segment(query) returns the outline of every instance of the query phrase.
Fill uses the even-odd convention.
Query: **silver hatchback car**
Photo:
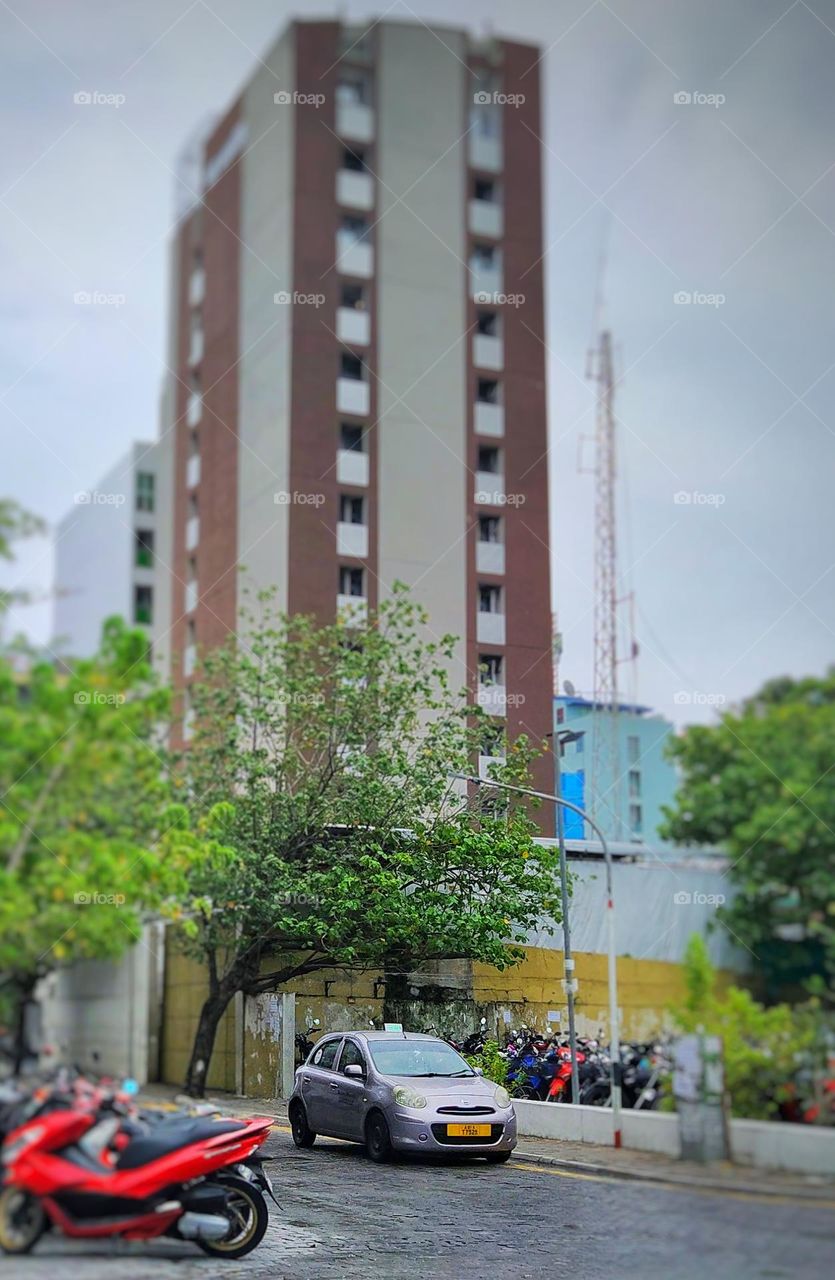
[[[309,1148],[318,1135],[341,1138],[365,1144],[369,1157],[378,1163],[387,1160],[393,1151],[481,1156],[496,1164],[508,1160],[516,1143],[516,1120],[508,1092],[474,1071],[453,1047],[437,1037],[412,1033],[371,1031],[328,1034],[319,1040],[303,1065],[298,1068],[288,1111],[295,1145]]]

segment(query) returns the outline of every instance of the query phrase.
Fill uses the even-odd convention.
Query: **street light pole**
[[[555,790],[557,829],[560,865],[563,947],[569,1027],[569,1040],[571,1060],[572,1103],[580,1103],[579,1075],[575,1019],[575,1006],[574,963],[571,947],[567,864],[562,796],[561,755],[563,742],[577,739],[580,735],[569,731],[562,734],[556,734],[555,769]]]
[[[555,803],[559,809],[567,809],[578,814],[598,836],[602,847],[606,868],[608,975],[610,1014],[610,1044],[611,1098],[614,1146],[619,1149],[622,1144],[621,1111],[621,1070],[615,941],[613,885],[612,880],[612,857],[605,835],[597,824],[582,808],[560,796],[514,785],[456,772],[451,776],[478,786],[484,785]]]

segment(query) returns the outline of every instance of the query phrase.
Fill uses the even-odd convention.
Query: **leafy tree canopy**
[[[190,1092],[202,1092],[218,1020],[236,991],[257,994],[305,973],[334,966],[402,973],[431,960],[472,957],[503,967],[522,954],[520,944],[543,915],[559,920],[559,898],[553,854],[533,846],[534,823],[521,808],[491,812],[464,796],[450,772],[469,772],[489,726],[449,680],[455,641],[426,639],[426,616],[400,587],[365,626],[317,626],[310,618],[279,616],[262,596],[242,640],[207,656],[200,685],[193,694],[195,732],[181,761],[182,793],[190,820],[166,839],[182,850],[196,845],[201,850],[184,925],[187,949],[208,965],[211,992],[201,1015],[187,1082]],[[533,749],[521,738],[507,752],[503,781],[524,781]]]
[[[100,654],[62,673],[46,662],[37,663],[23,676],[0,658],[0,989],[13,1000],[29,993],[38,979],[59,965],[80,959],[117,956],[139,936],[142,910],[156,905],[177,887],[180,866],[175,859],[163,860],[158,841],[166,832],[168,800],[158,737],[169,706],[166,692],[154,686],[147,660],[147,638],[114,619],[105,624]]]
[[[726,711],[717,725],[688,727],[670,746],[682,774],[674,808],[668,809],[664,834],[679,843],[721,845],[732,861],[728,875],[738,892],[732,904],[719,912],[732,931],[758,958],[770,996],[799,983],[830,1000],[835,989],[835,669],[822,678],[772,680],[738,709]]]

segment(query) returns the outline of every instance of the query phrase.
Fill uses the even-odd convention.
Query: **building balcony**
[[[351,450],[340,449],[337,453],[337,481],[341,484],[366,487],[369,481],[369,458],[367,453]]]
[[[501,506],[505,505],[505,487],[503,475],[495,473],[478,471],[475,476],[475,501],[477,505],[488,505]]]
[[[339,307],[336,314],[336,330],[338,339],[350,346],[367,346],[370,342],[370,316],[368,312],[345,307]]]
[[[506,766],[506,759],[502,756],[496,756],[480,755],[478,759],[478,777],[487,780],[491,777],[491,772],[494,766],[500,768]]]
[[[505,716],[507,712],[507,695],[505,686],[498,684],[479,685],[477,692],[477,703],[489,716]]]
[[[337,554],[364,559],[368,554],[368,529],[366,525],[346,522],[337,522]]]
[[[341,594],[337,595],[337,613],[350,620],[357,622],[364,622],[367,617],[368,603],[365,597]]]
[[[357,239],[349,233],[339,230],[336,236],[336,266],[340,273],[362,279],[372,278],[374,271],[374,251],[372,245],[366,241]]]
[[[349,101],[342,101],[338,99],[336,103],[335,121],[336,131],[340,138],[361,143],[370,143],[374,137],[374,110],[367,104]]]
[[[202,417],[202,395],[198,392],[190,392],[187,403],[186,418],[187,424],[192,427],[198,425]]]
[[[204,268],[196,268],[192,273],[189,280],[188,297],[189,305],[195,307],[201,305],[205,297],[206,276]]]
[[[370,387],[368,382],[342,377],[337,377],[337,412],[361,416],[365,416],[369,413],[370,405]]]
[[[476,433],[483,436],[500,437],[504,436],[504,405],[481,401],[475,401],[474,428]]]
[[[199,484],[201,473],[201,459],[199,454],[193,454],[187,459],[186,466],[186,484],[187,488],[194,488]]]
[[[205,343],[203,329],[192,330],[188,358],[189,365],[193,367],[199,364],[203,358]]]
[[[471,168],[494,173],[500,172],[503,165],[503,150],[500,136],[488,136],[473,130],[469,135],[469,164]]]
[[[341,206],[366,211],[372,210],[374,206],[374,181],[369,173],[345,169],[341,169],[337,171],[336,182],[336,201]]]
[[[184,594],[184,611],[187,613],[193,612],[197,606],[198,598],[198,585],[196,579],[185,583]]]
[[[476,637],[479,644],[504,646],[505,642],[505,615],[500,613],[488,613],[478,611],[477,616],[477,624]]]
[[[503,277],[501,266],[497,263],[494,267],[471,265],[470,273],[472,296],[476,302],[485,303],[495,303],[503,291]]]
[[[191,677],[194,673],[196,666],[196,645],[190,644],[185,647],[183,654],[183,674],[185,678]]]
[[[186,550],[191,551],[195,549],[199,543],[200,523],[199,516],[190,516],[186,523],[185,542]]]
[[[482,200],[472,199],[469,203],[469,229],[471,233],[493,239],[499,239],[503,233],[503,210],[500,204]]]
[[[503,353],[503,342],[501,337],[487,335],[476,333],[473,337],[473,363],[477,369],[502,370],[504,366]]]
[[[483,574],[502,575],[505,571],[505,548],[503,543],[478,541],[476,545],[476,568],[478,573]]]

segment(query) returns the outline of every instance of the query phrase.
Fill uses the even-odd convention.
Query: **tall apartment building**
[[[93,488],[76,494],[73,506],[56,527],[54,539],[54,585],[53,650],[66,657],[89,657],[99,649],[103,621],[115,614],[151,633],[155,623],[155,604],[160,595],[156,569],[158,506],[157,481],[157,444],[136,442]]]
[[[280,607],[332,619],[341,605],[373,609],[397,579],[409,583],[428,610],[433,631],[461,636],[454,675],[514,732],[544,739],[550,726],[551,687],[542,203],[538,49],[503,40],[474,41],[462,30],[383,21],[366,30],[327,20],[291,23],[208,137],[189,173],[194,202],[182,215],[173,244],[168,385],[162,429],[169,462],[159,488],[171,521],[163,556],[174,568],[172,596],[161,616],[154,647],[169,655],[175,681],[187,686],[198,648],[215,646],[239,625],[242,581],[277,586]]]

